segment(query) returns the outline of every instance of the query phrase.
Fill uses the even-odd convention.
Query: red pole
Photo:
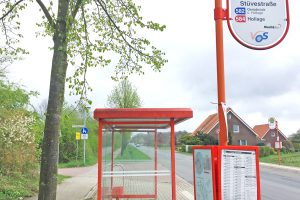
[[[176,182],[175,165],[175,139],[174,122],[174,118],[172,118],[171,121],[171,167],[172,189],[172,200],[176,200]]]
[[[98,200],[101,200],[102,194],[102,133],[103,123],[101,119],[99,119],[98,137]]]
[[[112,129],[112,137],[111,146],[112,144],[111,149],[111,172],[115,171],[114,170],[114,129]],[[111,176],[111,190],[113,187],[113,176]],[[113,175],[113,173],[110,174]]]
[[[278,147],[277,151],[278,157],[278,162],[280,165],[280,149],[279,136],[278,126],[278,122],[276,120],[276,131],[277,135],[276,133],[277,137]]]
[[[224,65],[224,59],[223,38],[223,20],[226,16],[225,17],[225,12],[222,7],[222,0],[215,0],[215,8],[214,12],[215,12],[216,34],[216,49],[217,71],[217,75],[218,97],[218,112],[220,129],[219,138],[219,145],[224,146],[226,146],[228,141],[227,132],[227,124],[225,115],[227,115],[226,110],[224,112],[223,107],[224,104],[224,107],[226,102],[225,97],[225,86]]]
[[[157,130],[155,130],[154,134],[155,148],[155,157],[154,155],[155,159],[155,167],[154,165],[155,171],[155,175],[156,173],[155,178],[155,199],[157,199]]]

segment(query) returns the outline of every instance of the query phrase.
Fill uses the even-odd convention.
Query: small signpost
[[[85,127],[84,126],[81,130],[81,139],[85,140],[88,139],[88,129]]]
[[[276,129],[276,140],[274,144],[275,149],[277,149],[278,157],[278,163],[280,163],[280,150],[282,147],[282,141],[281,143],[279,139],[278,128],[278,124],[277,120],[273,117],[272,117],[268,119],[269,128],[273,130],[274,129]]]
[[[227,0],[227,11],[228,15],[227,20],[229,29],[234,38],[240,43],[245,46],[252,49],[261,50],[268,49],[273,47],[277,45],[283,40],[287,33],[289,28],[289,15],[288,0],[278,0],[274,1],[266,0],[253,0],[249,1],[235,0]]]

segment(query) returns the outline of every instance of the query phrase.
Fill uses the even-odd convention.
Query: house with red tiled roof
[[[249,145],[254,146],[258,144],[260,140],[260,139],[256,132],[243,120],[230,108],[228,108],[227,111],[227,116],[228,134],[232,137],[231,141],[232,141],[231,145]],[[218,115],[219,114],[215,113],[210,115],[193,131],[192,135],[196,136],[198,133],[202,133],[211,135],[216,139],[220,138],[219,137],[219,122]]]
[[[262,125],[258,125],[254,126],[253,130],[254,130],[261,140],[266,146],[269,146],[275,148],[275,141],[277,141],[277,134],[276,129],[270,129],[268,124],[260,124]],[[288,141],[287,137],[278,129],[278,131],[279,141],[283,142]]]

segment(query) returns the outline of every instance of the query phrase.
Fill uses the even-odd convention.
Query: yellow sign
[[[81,133],[80,132],[76,132],[76,140],[80,140],[81,136]]]

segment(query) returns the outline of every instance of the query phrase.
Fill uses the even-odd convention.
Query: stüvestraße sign
[[[287,34],[289,26],[289,15],[288,0],[227,0],[227,9],[228,15],[227,20],[229,29],[234,38],[240,43],[245,46],[252,49],[256,49],[260,50],[272,48],[281,42]]]

